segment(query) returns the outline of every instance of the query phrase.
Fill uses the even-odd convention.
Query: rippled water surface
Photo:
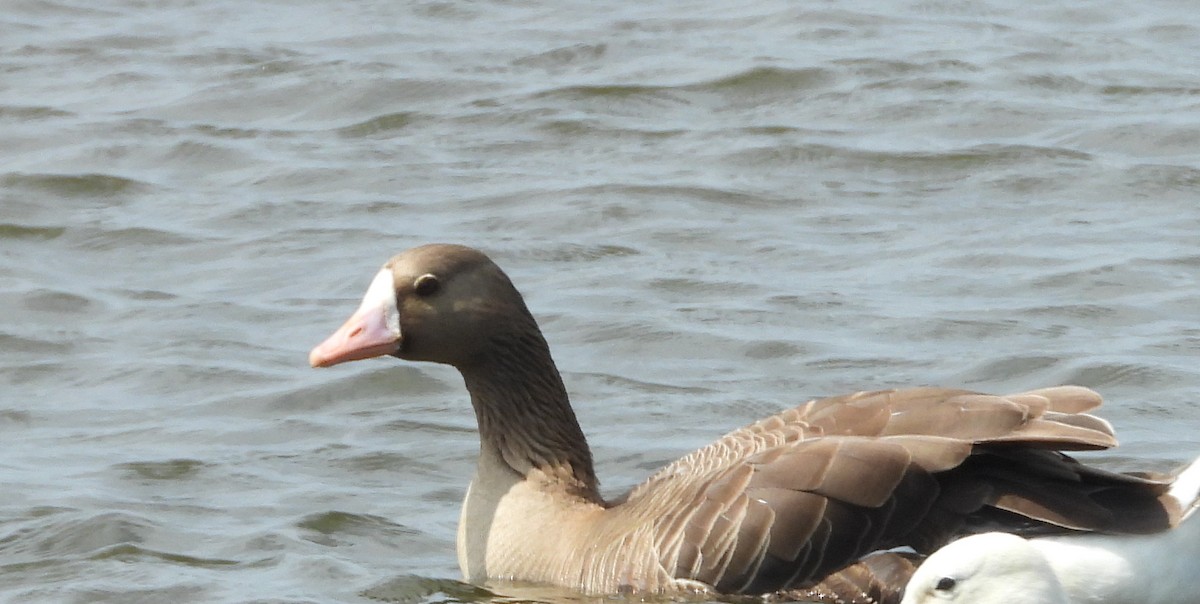
[[[618,493],[660,465],[732,428],[812,396],[881,387],[939,384],[999,392],[1074,382],[1100,389],[1125,445],[1099,457],[1114,466],[1164,468],[1200,453],[1200,78],[1200,25],[1193,2],[1024,3],[1015,1],[743,2],[111,2],[8,0],[0,13],[0,310],[0,599],[13,602],[444,602],[486,597],[458,583],[453,532],[476,446],[472,416],[459,377],[448,369],[378,360],[318,371],[307,369],[306,352],[350,313],[379,264],[396,251],[432,240],[481,246],[511,273],[547,333],[596,454],[607,492]]]

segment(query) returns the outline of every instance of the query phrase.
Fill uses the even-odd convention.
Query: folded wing
[[[1008,530],[1097,530],[1111,532],[1151,532],[1169,527],[1179,515],[1164,495],[1168,482],[1157,478],[1110,473],[1085,466],[1059,451],[1103,449],[1117,444],[1110,424],[1085,412],[1100,405],[1100,396],[1084,387],[1060,387],[1003,396],[936,388],[870,392],[815,400],[735,431],[663,468],[616,504],[629,519],[650,518],[659,564],[668,576],[713,585],[719,592],[757,594],[815,585],[871,552],[906,545],[928,553],[959,533],[1002,526]]]

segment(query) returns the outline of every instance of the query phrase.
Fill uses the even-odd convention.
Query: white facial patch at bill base
[[[385,324],[388,331],[398,339],[401,335],[393,274],[390,269],[385,267],[379,271],[371,283],[366,292],[356,314],[362,313],[365,309],[379,309],[383,312]]]

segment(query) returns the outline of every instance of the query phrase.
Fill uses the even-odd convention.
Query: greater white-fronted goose
[[[1183,516],[1185,504],[1169,492],[1170,477],[1111,473],[1081,464],[1060,451],[1105,449],[1116,444],[1110,424],[1086,412],[1100,405],[1100,396],[1087,388],[1062,386],[1001,397],[939,387],[867,392],[811,401],[737,430],[668,465],[617,500],[605,501],[599,493],[590,451],[544,337],[521,296],[503,271],[481,252],[457,245],[435,244],[410,249],[387,262],[373,280],[359,308],[341,328],[310,352],[310,363],[317,368],[381,355],[453,365],[461,372],[476,415],[481,443],[476,472],[463,503],[457,542],[459,562],[466,581],[515,580],[560,585],[589,593],[711,591],[726,594],[773,594],[840,599],[847,602],[896,601],[913,567],[898,553],[867,554],[905,545],[926,554],[963,534],[991,529],[1029,534],[1062,532],[1153,533],[1171,530]]]

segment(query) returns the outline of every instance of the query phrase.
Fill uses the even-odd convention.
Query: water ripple
[[[130,462],[117,465],[116,468],[128,474],[132,478],[152,481],[171,480],[187,480],[193,478],[205,468],[210,466],[206,462],[192,459],[174,459],[165,461],[152,461]]]
[[[114,175],[97,173],[82,174],[8,173],[0,176],[0,186],[9,187],[42,192],[69,197],[89,196],[116,197],[131,193],[149,191],[152,187],[147,183],[129,178]]]
[[[400,112],[376,116],[362,122],[347,126],[338,129],[339,134],[351,138],[366,137],[380,135],[393,136],[395,131],[403,129],[424,117],[414,112]]]
[[[413,530],[402,526],[382,517],[365,514],[357,514],[338,511],[329,511],[304,517],[295,523],[296,528],[306,532],[309,540],[328,546],[346,545],[350,543],[345,537],[366,537],[372,539],[403,539],[418,534]]]
[[[146,518],[125,513],[112,512],[84,515],[63,510],[30,518],[13,530],[10,523],[8,533],[0,538],[0,551],[5,559],[11,563],[22,559],[28,560],[56,556],[94,555],[113,546],[145,542],[156,529],[156,525]]]
[[[43,241],[57,239],[66,231],[66,227],[34,226],[29,226],[14,224],[0,224],[0,239],[34,239]]]

